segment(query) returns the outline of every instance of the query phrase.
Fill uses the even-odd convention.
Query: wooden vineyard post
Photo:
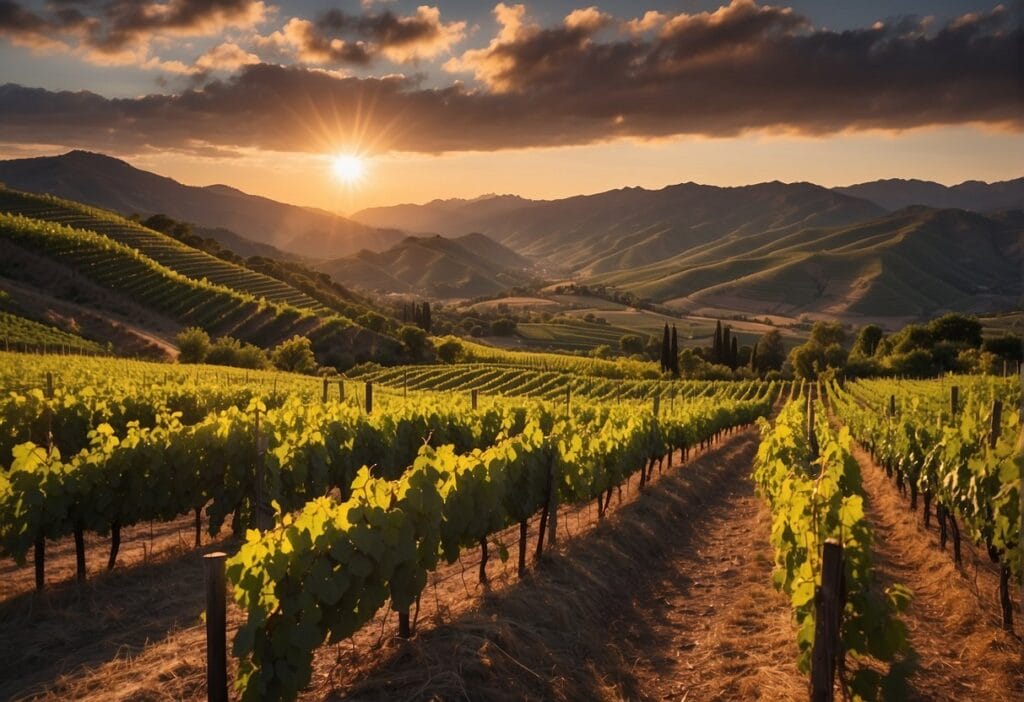
[[[995,449],[1000,435],[1001,427],[1002,402],[997,399],[993,401],[989,443],[990,448]]]
[[[815,406],[809,394],[807,401],[807,405],[806,416],[807,420],[806,433],[810,453],[810,457],[812,461],[817,459],[819,455],[819,451],[815,427]]]
[[[566,415],[568,416],[570,412],[571,404],[571,386],[567,386],[566,391]]]
[[[338,386],[339,390],[339,401],[344,402],[346,398],[345,393],[345,385],[344,380],[339,380]]]
[[[1002,614],[1002,625],[1005,630],[1013,632],[1013,619],[1012,604],[1010,594],[1010,572],[1008,564],[1000,562],[1000,582],[999,591]],[[989,437],[989,448],[995,450],[1001,431],[1002,402],[995,398],[992,405],[992,413]]]
[[[326,403],[328,399],[328,394],[329,382],[327,378],[323,378],[322,397],[322,403]]]
[[[263,497],[264,475],[264,456],[266,449],[266,439],[262,434],[260,428],[260,414],[257,408],[255,418],[255,445],[256,449],[255,466],[255,498],[254,502],[255,522],[254,527],[261,532],[266,529],[265,518],[265,510]]]
[[[372,381],[367,381],[365,384],[365,408],[367,414],[372,414],[373,404],[373,385]]]
[[[403,399],[407,399],[408,395],[408,372],[406,369],[403,373]]]
[[[653,413],[656,418],[659,416],[660,404],[660,396],[656,395],[653,398]]]
[[[34,542],[34,557],[35,585],[37,591],[42,591],[45,586],[45,537],[39,535]],[[46,412],[47,420],[47,434],[46,438],[48,455],[52,448],[52,412],[48,404]],[[46,398],[50,400],[54,397],[53,377],[52,372],[46,372]]]
[[[831,538],[824,544],[822,560],[822,582],[815,597],[815,632],[811,668],[811,702],[832,702],[834,698],[834,685],[836,665],[839,649],[840,620],[843,607],[842,597],[842,582],[844,574],[842,545],[837,541]]]
[[[954,417],[958,414],[959,396],[959,386],[953,385],[950,389],[950,408],[951,416]]]
[[[471,407],[473,411],[477,410],[478,406],[478,389],[471,389]]]
[[[896,399],[894,394],[890,395],[889,410],[889,417],[896,417]]]
[[[226,554],[222,552],[214,552],[204,556],[206,595],[207,678],[208,702],[228,702],[227,681],[226,630],[226,603],[225,564]]]

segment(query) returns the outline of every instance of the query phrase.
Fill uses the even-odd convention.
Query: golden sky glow
[[[655,188],[686,181],[725,186],[770,181],[809,181],[830,187],[883,178],[918,178],[953,184],[972,179],[991,181],[1020,177],[1024,155],[1024,143],[1013,135],[971,127],[920,128],[900,133],[868,132],[819,138],[752,135],[728,139],[688,138],[647,141],[621,141],[587,146],[463,153],[446,155],[395,154],[362,159],[365,173],[354,188],[334,175],[335,154],[316,155],[254,152],[238,158],[202,158],[171,153],[128,158],[133,164],[198,186],[226,182],[246,191],[289,202],[349,213],[368,207],[452,197],[473,197],[490,192],[518,194],[529,198],[550,199],[628,186]]]

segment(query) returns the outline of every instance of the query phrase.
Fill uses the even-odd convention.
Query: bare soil
[[[348,641],[319,650],[312,684],[303,699],[487,698],[508,699],[704,699],[722,695],[752,699],[799,699],[806,687],[794,664],[795,650],[786,601],[769,584],[768,516],[746,479],[758,437],[748,428],[681,467],[668,469],[640,492],[635,475],[600,523],[593,504],[563,507],[558,514],[559,543],[537,571],[532,562],[537,519],[530,523],[531,573],[521,582],[515,574],[516,527],[498,536],[512,554],[504,564],[492,553],[488,587],[477,582],[478,554],[472,553],[433,574],[422,599],[413,640],[396,639],[397,617],[386,610]],[[3,567],[0,644],[0,699],[175,700],[205,698],[205,635],[200,616],[204,606],[201,554],[191,548],[190,519],[168,524],[126,531],[118,568],[105,574],[107,541],[94,536],[89,545],[90,579],[81,585],[74,582],[74,550],[69,542],[49,547],[47,594],[32,594],[32,567]],[[229,638],[242,620],[243,612],[229,606]]]
[[[874,534],[872,554],[876,575],[883,585],[899,582],[914,591],[911,605],[901,616],[908,628],[912,654],[908,662],[908,699],[942,701],[1024,699],[1024,648],[1018,638],[1002,630],[998,600],[998,577],[986,554],[963,541],[963,567],[955,566],[951,544],[941,551],[936,521],[933,516],[930,529],[924,527],[920,498],[916,513],[909,510],[909,503],[865,450],[855,447],[854,455],[861,467],[867,499],[866,514]],[[1018,607],[1014,617],[1020,633],[1023,621]]]

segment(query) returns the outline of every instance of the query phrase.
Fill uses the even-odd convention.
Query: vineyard
[[[1020,629],[1020,386],[1012,380],[964,376],[925,381],[883,380],[810,383],[673,381],[648,379],[617,363],[536,354],[514,366],[499,353],[464,364],[383,368],[330,378],[84,357],[0,355],[0,558],[4,559],[0,612],[26,624],[0,635],[9,666],[38,664],[29,623],[69,616],[73,592],[86,588],[100,600],[135,581],[207,612],[180,632],[145,645],[137,665],[101,661],[58,681],[43,670],[27,682],[0,683],[0,695],[103,699],[105,674],[130,686],[168,685],[176,698],[289,700],[363,691],[371,699],[456,695],[453,674],[472,699],[496,668],[508,677],[508,698],[646,697],[677,676],[699,697],[831,698],[841,692],[862,699],[899,699],[920,694],[943,645],[933,601],[955,591],[964,614],[962,658],[986,664],[942,675],[942,700],[999,689],[1024,692],[1024,675],[1013,627]],[[146,575],[166,560],[201,574],[196,549],[225,551],[227,559],[206,558],[207,590],[170,592]],[[941,593],[908,563],[927,558],[954,573]],[[897,578],[891,520],[906,518],[908,551]],[[148,679],[147,671],[184,656],[192,662],[172,678]],[[153,529],[178,536],[153,563]],[[680,652],[669,662],[652,659],[651,641]],[[628,611],[631,618],[606,626],[599,612]],[[584,671],[575,658],[583,650],[604,668]],[[891,504],[907,511],[880,521],[878,510]],[[609,651],[628,657],[635,646],[635,665],[621,666]],[[50,603],[41,610],[18,611],[34,600]],[[137,540],[151,534],[140,562]],[[169,653],[183,636],[189,651]],[[722,675],[740,685],[723,692]]]

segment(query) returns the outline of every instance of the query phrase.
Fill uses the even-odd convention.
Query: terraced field
[[[136,250],[163,265],[195,280],[204,280],[278,304],[285,304],[319,313],[329,313],[328,309],[308,295],[281,281],[218,258],[205,252],[188,246],[172,238],[109,212],[48,196],[32,195],[0,188],[0,211],[96,232]]]

